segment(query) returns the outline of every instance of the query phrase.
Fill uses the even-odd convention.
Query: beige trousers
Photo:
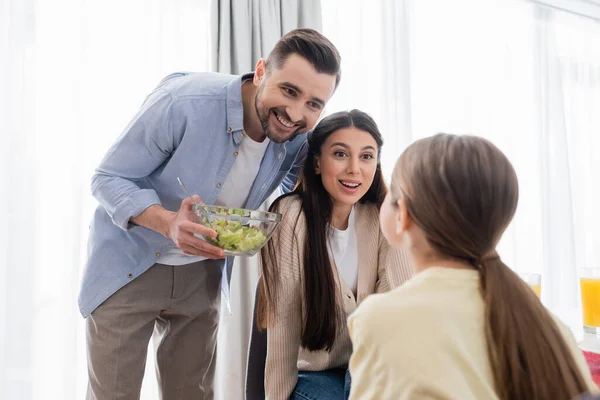
[[[198,400],[213,399],[213,383],[216,355],[216,343],[220,306],[221,261],[208,260],[183,266],[153,265],[150,269],[118,291],[97,308],[87,319],[86,324],[89,381],[87,395],[87,400],[139,400],[149,341],[153,336],[156,355],[156,372],[162,400]]]

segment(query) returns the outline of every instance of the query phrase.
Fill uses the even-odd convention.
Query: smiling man
[[[259,60],[254,73],[237,76],[212,73],[176,73],[166,77],[146,99],[141,108],[100,164],[92,180],[92,193],[99,203],[90,228],[88,256],[79,298],[80,311],[86,319],[89,381],[87,399],[139,399],[149,339],[155,335],[157,372],[162,398],[213,399],[214,356],[219,317],[221,288],[227,295],[232,263],[231,256],[225,260],[222,250],[198,238],[195,234],[214,237],[217,233],[194,222],[191,199],[187,198],[177,183],[178,176],[195,195],[195,201],[232,207],[258,208],[271,193],[280,186],[287,193],[294,188],[306,155],[306,132],[313,128],[340,81],[340,56],[331,42],[314,30],[298,28],[280,39],[266,60]]]

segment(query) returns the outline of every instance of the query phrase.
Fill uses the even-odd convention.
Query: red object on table
[[[584,351],[583,352],[584,356],[590,369],[592,377],[596,384],[600,385],[600,354]]]

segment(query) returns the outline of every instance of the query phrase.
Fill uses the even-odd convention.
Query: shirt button
[[[230,127],[228,127],[227,131],[230,132],[232,132],[232,128]]]
[[[160,252],[158,252],[154,255],[156,255],[156,257],[160,257],[161,256]]]
[[[244,132],[241,132],[240,136],[242,137],[245,136]]]
[[[128,278],[132,278],[133,276],[130,272],[127,276]]]
[[[216,186],[217,188],[221,188],[221,184],[219,182]]]
[[[238,156],[239,153],[237,151],[233,153],[234,156]]]

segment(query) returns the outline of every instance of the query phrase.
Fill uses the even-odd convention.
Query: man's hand
[[[219,259],[225,256],[222,249],[207,242],[193,235],[198,234],[207,237],[216,238],[218,234],[214,230],[195,222],[197,217],[193,210],[193,201],[187,196],[182,202],[179,210],[172,217],[168,226],[167,236],[186,254],[190,255],[201,256],[212,259]],[[192,196],[196,202],[201,203],[200,197],[197,195]]]
[[[157,204],[150,206],[139,215],[130,219],[132,223],[155,231],[172,240],[185,254],[205,257],[211,259],[218,259],[226,257],[223,250],[193,235],[199,234],[205,237],[216,238],[217,234],[214,230],[204,226],[196,222],[197,218],[192,209],[193,201],[187,196],[182,202],[180,208],[177,212],[170,211]],[[194,195],[194,201],[201,203],[199,195]]]

